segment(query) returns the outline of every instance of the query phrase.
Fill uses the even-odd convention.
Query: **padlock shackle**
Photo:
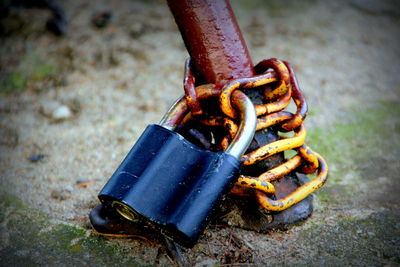
[[[238,131],[226,150],[227,153],[238,159],[244,154],[251,142],[256,130],[257,118],[254,106],[250,99],[242,92],[236,89],[232,95],[231,99],[233,107],[238,111],[241,123],[240,123]],[[183,118],[189,111],[186,101],[185,96],[181,96],[171,107],[164,116],[160,122],[159,125],[167,129],[174,130]]]
[[[159,123],[159,125],[163,127],[172,131],[176,128],[184,117],[189,111],[186,100],[185,95],[183,95],[174,102],[173,104],[164,115]]]
[[[234,156],[238,159],[244,154],[251,142],[254,136],[256,129],[257,121],[257,117],[256,112],[254,106],[252,102],[242,91],[236,90],[232,95],[232,103],[235,109],[239,111],[239,114],[241,122],[237,133],[230,144],[226,150],[226,152]]]

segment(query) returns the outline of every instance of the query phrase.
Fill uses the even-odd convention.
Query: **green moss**
[[[45,265],[51,265],[55,266],[60,265],[80,266],[84,265],[93,266],[140,266],[129,254],[129,250],[110,243],[104,238],[100,236],[87,235],[87,230],[79,227],[63,224],[51,224],[47,216],[31,208],[26,207],[22,202],[15,197],[6,193],[0,194],[0,216],[3,227],[0,227],[0,233],[2,237],[7,236],[0,251],[0,257],[4,266],[17,266],[26,265],[30,266]]]
[[[382,197],[383,193],[391,188],[398,188],[400,175],[399,167],[400,163],[400,123],[398,119],[400,115],[400,102],[393,101],[378,103],[372,108],[360,107],[344,111],[346,115],[339,123],[333,124],[325,128],[315,128],[308,129],[308,135],[307,144],[326,159],[329,167],[329,176],[328,183],[322,188],[316,192],[319,202],[324,206],[332,207],[337,206],[361,205],[370,206],[374,200],[381,205],[391,205],[395,198],[391,200],[387,197]],[[364,192],[362,188],[380,188],[369,192],[368,199],[363,202],[363,198],[353,197]],[[377,181],[379,177],[384,177],[386,189],[378,186]]]
[[[16,91],[24,89],[28,83],[34,83],[46,79],[50,79],[56,74],[57,70],[57,66],[52,62],[48,61],[44,58],[34,53],[31,53],[26,55],[20,63],[20,64],[10,71],[1,74],[0,79],[0,94],[7,94]]]
[[[385,157],[392,153],[399,154],[398,149],[400,146],[400,133],[399,129],[400,103],[396,102],[386,102],[379,104],[376,108],[350,110],[345,113],[349,116],[345,122],[335,124],[326,128],[315,128],[308,131],[308,137],[307,142],[312,149],[324,156],[328,163],[334,167],[330,169],[330,176],[333,181],[341,181],[354,172],[358,172],[360,163],[373,157]]]
[[[1,78],[0,79],[0,93],[5,94],[10,93],[14,91],[19,90],[25,87],[26,82],[26,78],[24,77],[23,73],[19,71],[15,71],[10,74],[3,74]]]
[[[23,203],[20,200],[13,196],[5,192],[3,188],[1,191],[0,189],[0,202],[4,208],[11,207],[19,208],[20,209],[25,207]],[[0,216],[4,215],[4,209],[0,209]]]
[[[400,251],[398,248],[398,242],[400,241],[399,226],[398,222],[400,218],[399,213],[387,212],[375,213],[365,218],[353,217],[345,217],[340,219],[336,225],[319,223],[315,227],[311,226],[300,234],[295,242],[298,246],[307,247],[307,251],[314,251],[314,256],[304,255],[298,263],[306,262],[310,266],[340,266],[344,265],[365,266],[380,266],[387,265],[394,266],[400,264]]]
[[[36,79],[38,80],[43,79],[54,74],[56,69],[54,65],[50,64],[43,64],[34,69],[32,75],[31,74],[32,79]]]
[[[14,72],[13,74],[12,72],[10,83],[11,81],[11,86],[15,88],[22,88],[25,84],[25,80],[22,73],[20,72]]]

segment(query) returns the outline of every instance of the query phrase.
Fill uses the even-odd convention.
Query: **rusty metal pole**
[[[194,63],[194,69],[197,84],[213,83],[214,84],[223,84],[230,80],[245,77],[249,77],[254,75],[254,71],[248,50],[228,0],[167,0],[168,4],[178,26],[187,49]]]

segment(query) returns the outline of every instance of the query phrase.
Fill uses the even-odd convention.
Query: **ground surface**
[[[172,17],[163,1],[120,1],[106,1],[66,1],[63,5],[71,21],[67,37],[58,38],[45,31],[44,26],[48,13],[40,10],[13,11],[3,24],[7,27],[0,48],[0,265],[104,266],[172,264],[161,245],[148,243],[139,238],[109,238],[97,235],[91,230],[87,215],[97,203],[97,194],[146,126],[159,120],[168,107],[182,92],[183,63],[187,55]],[[231,1],[255,62],[272,56],[287,60],[293,64],[311,110],[306,122],[308,133],[307,143],[326,158],[330,168],[330,181],[316,194],[314,215],[303,223],[292,227],[287,231],[261,234],[236,228],[209,228],[194,249],[184,252],[194,266],[226,264],[226,252],[245,251],[243,255],[236,254],[236,261],[259,265],[349,265],[398,266],[400,262],[400,170],[400,63],[400,4],[395,1],[305,1]],[[110,24],[102,29],[95,29],[91,24],[92,14],[110,10],[113,16]],[[65,120],[57,120],[57,114],[51,114],[55,109],[64,110]],[[89,182],[87,186],[78,186],[79,182]]]

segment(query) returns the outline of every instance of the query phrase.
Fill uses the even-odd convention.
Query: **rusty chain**
[[[225,149],[237,131],[238,127],[235,121],[237,113],[231,104],[231,97],[234,91],[241,89],[247,89],[264,87],[264,104],[254,106],[258,117],[257,130],[262,130],[268,127],[278,127],[280,132],[293,132],[293,137],[282,137],[276,141],[260,147],[253,151],[242,156],[241,161],[243,165],[252,165],[277,153],[293,149],[297,153],[285,162],[267,171],[256,177],[241,175],[230,193],[242,196],[255,196],[262,207],[270,211],[282,211],[299,202],[322,186],[327,181],[327,165],[324,159],[318,154],[305,145],[306,131],[303,122],[307,115],[308,106],[300,89],[292,67],[288,62],[274,58],[263,60],[255,66],[256,76],[247,78],[242,78],[233,80],[224,85],[222,89],[213,84],[195,86],[195,80],[189,57],[185,64],[185,71],[184,86],[186,103],[182,103],[182,108],[178,112],[184,112],[183,106],[187,106],[190,111],[185,115],[177,114],[176,118],[183,117],[179,124],[183,125],[192,120],[204,125],[223,127],[228,134],[221,139],[220,149]],[[272,182],[278,180],[287,174],[294,171],[306,174],[317,173],[316,177],[298,188],[293,192],[285,197],[277,200],[273,200],[274,188]],[[209,98],[218,98],[221,111],[217,116],[211,116],[203,111],[200,102]],[[285,111],[292,99],[297,108],[295,113]]]

